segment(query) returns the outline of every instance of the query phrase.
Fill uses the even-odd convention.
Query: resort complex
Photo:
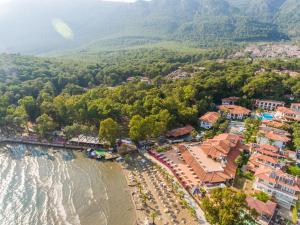
[[[217,188],[224,188],[229,186],[246,191],[247,197],[246,201],[249,209],[257,212],[256,221],[260,224],[278,224],[279,214],[288,220],[292,219],[290,209],[297,207],[300,193],[300,180],[297,174],[290,173],[290,169],[299,162],[297,158],[300,148],[293,151],[289,149],[293,141],[297,137],[290,127],[297,126],[299,111],[299,103],[292,103],[289,108],[285,107],[286,103],[281,101],[267,100],[253,100],[252,110],[239,105],[239,98],[235,97],[222,99],[222,105],[216,107],[217,111],[210,111],[199,117],[198,128],[193,129],[190,125],[167,132],[166,137],[177,142],[170,142],[170,146],[164,150],[158,150],[161,148],[150,148],[149,154],[169,169],[188,192],[196,198],[200,205],[204,193],[210,193]],[[229,120],[236,127],[226,131],[207,138],[206,135],[212,130],[216,130],[222,120]],[[191,133],[197,130],[201,135],[201,141],[194,140]],[[247,177],[244,186],[236,187],[236,182]],[[267,196],[267,200],[255,197],[262,193]],[[248,140],[246,136],[251,130],[252,134]],[[241,130],[231,134],[230,130]]]

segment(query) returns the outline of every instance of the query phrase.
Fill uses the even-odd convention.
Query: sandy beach
[[[156,225],[187,224],[195,225],[199,223],[193,211],[184,197],[185,193],[180,189],[180,185],[162,168],[158,166],[148,159],[137,154],[133,154],[127,162],[123,164],[123,171],[126,177],[128,186],[130,188],[132,199],[136,209],[136,220],[137,224],[150,224],[154,221]]]

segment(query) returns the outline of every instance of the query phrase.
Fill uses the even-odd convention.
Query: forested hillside
[[[300,4],[298,0],[253,0],[249,1],[243,0],[158,0],[146,1],[140,0],[132,4],[99,1],[95,0],[55,0],[49,1],[26,0],[22,1],[13,1],[0,12],[0,27],[1,31],[0,44],[0,51],[30,53],[43,53],[76,48],[83,49],[93,43],[93,46],[104,45],[107,41],[112,39],[119,40],[126,39],[125,46],[135,44],[129,39],[139,37],[140,41],[146,43],[166,41],[184,42],[196,47],[221,46],[247,41],[275,41],[286,40],[299,37],[300,11]],[[70,27],[71,33],[68,38],[64,38],[54,30],[53,21],[62,21]]]
[[[0,77],[1,81],[0,92],[0,124],[7,128],[19,129],[21,127],[25,127],[28,121],[40,123],[45,127],[48,123],[57,128],[68,126],[87,125],[91,127],[99,126],[99,121],[108,118],[112,118],[124,126],[124,131],[130,126],[139,126],[142,121],[146,127],[153,127],[139,133],[139,139],[144,139],[143,135],[156,137],[167,129],[186,124],[195,124],[199,115],[214,109],[222,97],[235,96],[242,96],[242,105],[249,107],[253,98],[266,98],[289,101],[287,95],[295,96],[295,101],[300,101],[300,76],[291,77],[287,74],[280,74],[275,70],[287,69],[300,72],[300,60],[280,61],[264,61],[232,60],[223,62],[207,61],[196,59],[191,63],[189,56],[176,55],[172,56],[167,53],[156,54],[156,61],[149,65],[147,60],[152,60],[147,52],[139,52],[137,58],[131,66],[126,67],[122,64],[105,64],[82,65],[75,61],[65,62],[14,55],[1,55],[0,60]],[[203,68],[196,72],[192,78],[174,81],[167,79],[163,76],[180,67],[187,71],[194,72],[197,67]],[[134,73],[152,78],[151,84],[139,82],[125,82],[127,77]],[[266,72],[254,73],[262,68]],[[125,59],[129,55],[123,55]],[[118,61],[123,57],[119,56]]]

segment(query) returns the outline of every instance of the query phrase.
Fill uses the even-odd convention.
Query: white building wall
[[[271,196],[274,196],[276,199],[278,204],[282,207],[289,209],[296,203],[297,199],[298,199],[296,195],[288,194],[279,190],[273,187],[275,186],[273,185],[268,184],[270,183],[260,182],[257,178],[253,185],[254,189],[265,192],[266,193]]]
[[[210,123],[203,121],[200,122],[200,127],[207,129],[210,129],[213,125]]]

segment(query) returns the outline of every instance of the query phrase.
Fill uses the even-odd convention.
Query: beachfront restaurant
[[[82,134],[69,140],[69,143],[75,145],[79,146],[92,147],[103,147],[104,143],[100,142],[98,137],[82,135]]]

